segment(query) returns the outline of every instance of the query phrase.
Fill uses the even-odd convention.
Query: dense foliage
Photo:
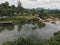
[[[14,16],[15,15],[23,12],[24,8],[21,6],[19,7],[18,5],[17,7],[14,5],[9,6],[9,3],[7,2],[0,4],[0,16]]]
[[[60,18],[60,10],[56,9],[53,10],[40,8],[34,9],[26,9],[22,7],[22,5],[19,6],[18,4],[17,8],[15,5],[11,5],[11,7],[8,2],[7,2],[0,4],[0,16],[8,16],[21,15],[26,15],[24,16],[31,15],[37,15],[41,18],[43,19],[51,16]]]
[[[47,24],[41,22],[39,23],[38,24],[39,28],[45,27],[46,25]]]

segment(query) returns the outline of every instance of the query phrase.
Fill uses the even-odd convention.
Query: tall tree
[[[21,13],[19,12],[23,13],[24,9],[22,6],[21,2],[20,1],[20,0],[18,2],[17,10],[18,8],[18,13]]]

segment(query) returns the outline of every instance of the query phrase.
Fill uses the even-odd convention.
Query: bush
[[[39,28],[42,28],[46,26],[46,24],[41,22],[39,23],[38,24]]]

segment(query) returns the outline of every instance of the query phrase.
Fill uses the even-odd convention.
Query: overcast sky
[[[22,4],[23,7],[28,8],[35,8],[40,7],[43,8],[41,7],[45,8],[49,8],[54,9],[52,8],[56,9],[60,9],[60,0],[20,0]],[[0,3],[7,1],[8,1],[10,5],[14,4],[17,5],[17,1],[19,0],[0,0]]]

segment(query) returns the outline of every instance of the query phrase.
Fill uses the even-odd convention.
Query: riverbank
[[[19,24],[19,27],[18,26],[18,25],[15,25],[13,30],[9,30],[9,28],[7,31],[5,27],[5,30],[2,31],[0,37],[1,37],[0,40],[1,38],[0,42],[2,42],[0,44],[5,42],[8,41],[12,41],[10,40],[15,41],[12,39],[16,39],[18,38],[15,38],[20,36],[23,37],[21,36],[25,37],[26,35],[27,39],[29,37],[30,38],[31,36],[31,39],[35,39],[39,40],[40,39],[44,40],[44,38],[46,42],[46,38],[47,39],[51,38],[54,33],[58,31],[60,31],[59,28],[60,30],[59,26],[60,28],[60,22],[58,23],[55,24],[57,25],[52,24],[48,22],[46,23],[46,27],[39,29],[38,25],[37,28],[35,25],[31,24],[24,24],[23,26],[21,25]],[[17,29],[20,28],[23,30]],[[6,28],[6,23],[5,26]],[[22,28],[20,27],[21,26],[22,26]],[[41,27],[41,24],[40,25]],[[8,27],[8,26],[7,25],[7,27]],[[10,26],[9,25],[9,27],[10,27]],[[35,27],[35,28],[34,29],[34,27]],[[58,30],[57,31],[57,29],[58,29]],[[7,35],[8,35],[8,36],[7,37]],[[17,35],[18,35],[19,36],[17,36]],[[3,39],[3,37],[4,37],[4,38]],[[7,41],[7,39],[8,39],[8,40]],[[10,45],[11,45],[11,44],[10,43]]]
[[[52,22],[59,21],[60,19],[58,18],[53,18],[55,17],[51,18],[44,18],[46,19],[37,18],[40,20],[36,21],[34,22]]]
[[[47,22],[54,21],[52,22],[57,21],[59,21],[60,19],[59,18],[51,17],[43,19],[40,18],[35,16],[11,16],[13,17],[8,17],[2,18],[4,17],[0,18],[0,23],[20,23],[21,22],[22,23],[27,22],[25,23],[29,22],[27,23],[34,22],[38,22],[36,23],[41,22]]]

